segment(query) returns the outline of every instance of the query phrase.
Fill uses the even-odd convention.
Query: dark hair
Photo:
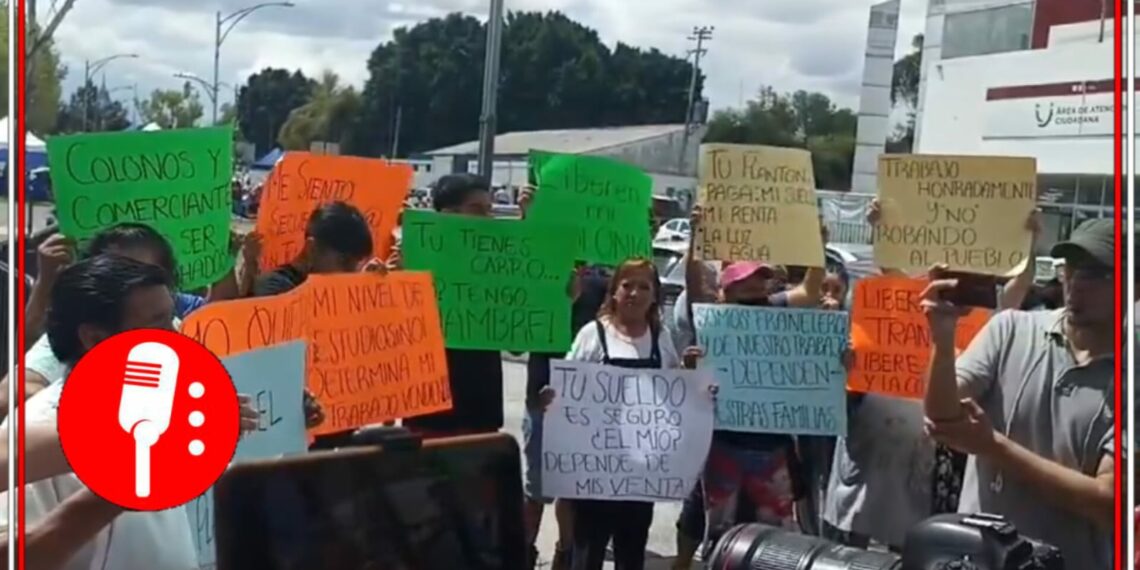
[[[342,254],[357,257],[366,257],[372,255],[373,249],[371,230],[363,214],[355,207],[344,202],[337,201],[321,205],[314,210],[308,220],[305,231],[305,237],[314,239],[318,246]]]
[[[472,193],[479,192],[490,193],[490,184],[487,179],[473,174],[460,173],[446,175],[437,180],[431,187],[431,194],[434,210],[439,211],[449,208],[456,208],[463,204]]]
[[[101,231],[92,238],[87,247],[87,256],[92,257],[110,253],[114,249],[125,250],[139,248],[152,251],[157,255],[159,266],[169,274],[171,283],[177,288],[179,281],[175,254],[171,245],[162,235],[152,228],[144,224],[129,222],[123,222]]]
[[[85,353],[79,335],[79,327],[84,324],[92,324],[111,331],[118,331],[122,328],[124,307],[130,295],[138,289],[157,286],[172,287],[171,276],[155,265],[140,262],[124,256],[104,254],[85,259],[63,270],[52,288],[46,323],[46,333],[54,355],[63,364],[73,364]]]

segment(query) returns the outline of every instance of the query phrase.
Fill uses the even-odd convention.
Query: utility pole
[[[689,41],[696,41],[696,48],[688,51],[694,58],[688,95],[688,99],[685,114],[685,125],[678,163],[678,171],[683,173],[685,169],[685,160],[688,155],[688,148],[694,117],[694,101],[696,94],[697,81],[700,71],[701,58],[708,52],[704,47],[704,43],[711,40],[715,28],[711,26],[695,26],[691,34],[688,38]]]
[[[395,160],[398,156],[400,133],[402,125],[402,105],[398,105],[396,111],[393,140],[391,152],[390,156],[392,160]]]
[[[480,131],[478,161],[478,174],[491,181],[497,118],[497,90],[498,86],[501,44],[501,33],[503,22],[503,0],[491,0],[491,9],[487,29],[486,56],[484,70],[482,111],[480,118]]]

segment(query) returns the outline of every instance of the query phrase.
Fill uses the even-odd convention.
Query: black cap
[[[1110,218],[1099,218],[1084,222],[1073,231],[1068,241],[1058,243],[1052,247],[1051,252],[1052,257],[1068,260],[1091,259],[1108,268],[1114,268],[1116,259],[1115,247],[1116,233],[1114,220]]]

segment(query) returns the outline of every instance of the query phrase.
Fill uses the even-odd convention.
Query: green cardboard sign
[[[531,152],[528,165],[538,184],[534,202],[527,214],[527,222],[543,225],[571,225],[574,229],[579,260],[602,265],[615,266],[633,257],[652,258],[652,238],[649,219],[652,205],[652,178],[644,172],[631,165],[603,157]]]
[[[232,207],[231,181],[233,173],[233,127],[143,132],[83,134],[48,138],[47,147],[59,225],[63,234],[83,242],[102,230],[124,222],[135,222],[151,226],[169,241],[176,255],[180,289],[192,290],[215,283],[234,267],[234,257],[230,252],[230,231]]]
[[[434,279],[447,348],[502,350],[517,352],[559,352],[568,350],[571,340],[571,303],[567,291],[573,270],[573,257],[559,234],[519,220],[502,220],[407,210],[403,214],[402,252],[405,269],[431,271]]]

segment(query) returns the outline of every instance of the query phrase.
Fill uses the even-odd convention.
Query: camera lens
[[[708,559],[708,570],[901,570],[901,557],[891,553],[868,551],[846,547],[819,538],[804,535],[761,524],[748,524],[733,527],[718,541]]]

